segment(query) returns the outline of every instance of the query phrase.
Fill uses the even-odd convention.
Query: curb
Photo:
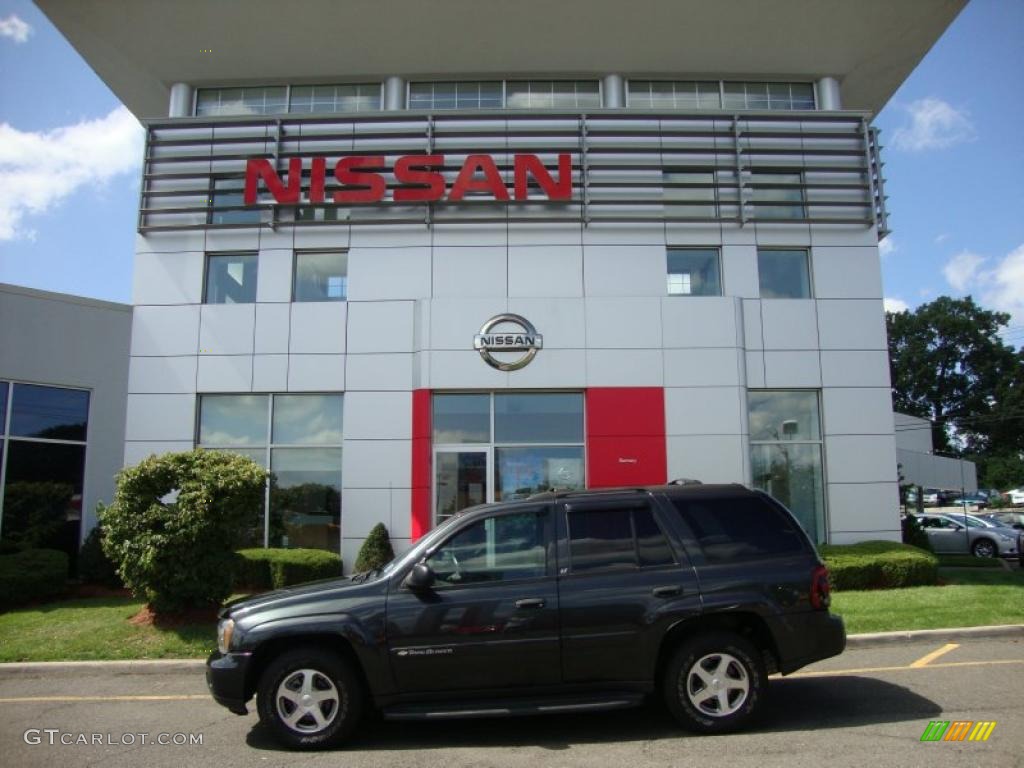
[[[964,639],[997,638],[1016,637],[1024,638],[1024,624],[1013,624],[972,627],[948,628],[887,632],[858,634],[847,636],[847,648],[870,648],[907,642],[934,641]]]
[[[19,676],[28,676],[66,672],[90,672],[125,675],[181,673],[201,673],[205,668],[205,659],[161,659],[156,660],[29,662],[0,663],[0,679]],[[847,636],[846,648],[851,649],[861,649],[913,642],[971,639],[1017,637],[1024,639],[1024,624],[948,628],[857,634]]]

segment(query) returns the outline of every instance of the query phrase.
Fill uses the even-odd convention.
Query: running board
[[[383,717],[388,720],[432,720],[494,717],[526,716],[559,713],[574,713],[622,709],[640,706],[644,699],[644,694],[631,692],[616,692],[585,697],[581,696],[519,699],[484,700],[438,703],[397,705],[383,709]]]

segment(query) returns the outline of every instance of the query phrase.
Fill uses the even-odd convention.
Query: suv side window
[[[665,535],[658,526],[648,506],[633,507],[569,509],[568,517],[571,570],[575,573],[612,570],[633,570],[637,568],[671,564],[675,561]]]
[[[427,561],[434,571],[438,587],[543,577],[546,573],[547,555],[546,541],[547,509],[521,513],[497,515],[480,520],[455,534],[436,550]]]
[[[804,539],[788,516],[761,497],[739,497],[710,499],[670,498],[672,504],[683,520],[693,531],[709,564],[716,564],[797,554],[805,551]]]

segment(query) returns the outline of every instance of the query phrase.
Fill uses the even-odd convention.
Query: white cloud
[[[909,124],[902,126],[895,131],[892,142],[893,148],[911,151],[920,151],[945,148],[974,139],[977,134],[966,110],[959,110],[942,100],[935,98],[925,98],[913,102],[905,108],[910,118]]]
[[[1024,322],[1024,244],[1021,244],[995,265],[993,269],[985,271],[981,276],[982,289],[979,295],[983,304],[997,310],[1010,313],[1014,319],[1010,322],[1018,324]]]
[[[896,313],[908,311],[909,309],[909,305],[901,299],[894,297],[886,297],[884,300],[884,308],[886,312]]]
[[[12,39],[16,44],[26,43],[33,30],[31,26],[15,14],[12,14],[5,19],[0,19],[0,37],[4,37]]]
[[[73,195],[88,194],[89,188],[108,182],[112,177],[137,170],[141,162],[144,133],[138,122],[125,107],[118,107],[105,117],[81,122],[46,132],[22,132],[7,123],[0,124],[0,241],[31,236],[31,229],[22,229],[23,217],[43,213],[60,204]]]
[[[986,258],[977,254],[966,251],[962,251],[951,258],[943,268],[943,273],[948,284],[955,290],[959,292],[967,292],[970,286],[976,279]]]
[[[941,244],[949,239],[950,235],[947,233],[941,233],[934,238],[935,245]]]
[[[890,235],[885,238],[878,243],[879,251],[882,258],[885,258],[896,252],[898,248],[894,238]]]

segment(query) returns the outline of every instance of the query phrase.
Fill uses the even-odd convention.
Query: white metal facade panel
[[[204,254],[200,252],[151,253],[138,253],[135,259],[133,281],[133,304],[138,305],[165,305],[196,304],[202,301],[203,277],[205,262]]]
[[[255,315],[255,304],[204,304],[201,308],[201,316],[199,340],[199,355],[252,354],[254,349]]]

